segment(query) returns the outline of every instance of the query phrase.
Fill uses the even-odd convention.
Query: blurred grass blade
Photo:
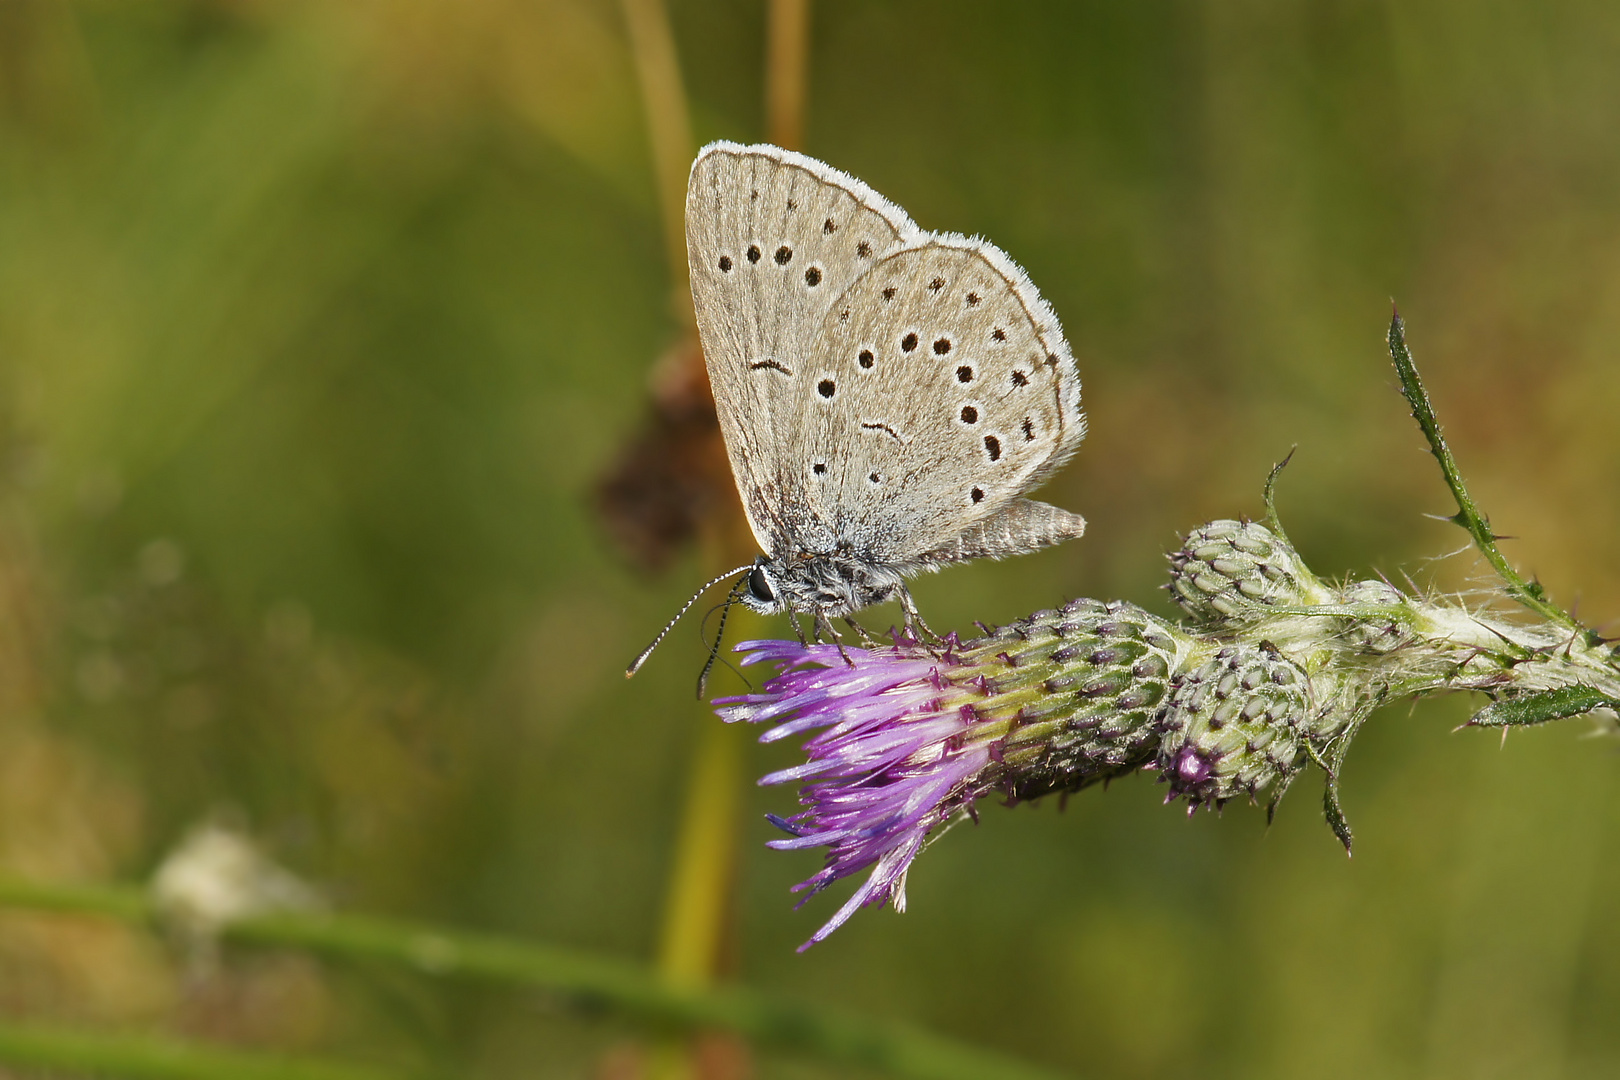
[[[604,1008],[651,1025],[730,1030],[759,1046],[847,1066],[862,1066],[917,1080],[1053,1080],[1060,1075],[995,1053],[901,1025],[876,1022],[746,990],[675,987],[651,971],[629,963],[552,946],[399,921],[350,915],[287,913],[241,921],[225,929],[223,939],[240,944],[300,949],[339,961],[377,961],[399,965],[429,976],[482,981],[557,992],[576,1002]],[[157,914],[144,892],[136,888],[58,885],[13,881],[0,882],[0,907],[86,914],[151,925]]]
[[[56,1028],[0,1026],[0,1062],[21,1068],[45,1070],[50,1075],[75,1074],[150,1080],[371,1080],[404,1080],[424,1074],[306,1058],[295,1058],[223,1048],[170,1039],[144,1036],[114,1035]]]

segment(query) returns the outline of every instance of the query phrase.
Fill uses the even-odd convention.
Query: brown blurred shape
[[[610,536],[637,567],[649,572],[660,572],[680,550],[696,538],[739,527],[738,502],[727,463],[701,353],[695,336],[688,334],[664,354],[653,367],[648,414],[595,486],[595,507]]]

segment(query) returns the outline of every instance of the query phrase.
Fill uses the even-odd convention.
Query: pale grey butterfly
[[[703,148],[691,168],[686,205],[686,230],[693,303],[722,433],[747,518],[765,554],[710,581],[681,611],[719,581],[741,573],[732,593],[755,612],[805,614],[836,640],[830,620],[883,601],[898,600],[913,631],[921,623],[904,581],[909,575],[976,558],[1028,553],[1082,535],[1083,517],[1022,496],[1067,461],[1086,433],[1078,373],[1057,319],[1018,264],[985,240],[921,229],[898,207],[851,176],[809,157],[773,146],[715,142]],[[663,637],[662,633],[629,668],[632,675]]]

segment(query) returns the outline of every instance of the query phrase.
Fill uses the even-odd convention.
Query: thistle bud
[[[1375,653],[1388,653],[1412,641],[1414,637],[1412,631],[1394,618],[1386,615],[1370,613],[1367,617],[1355,617],[1348,620],[1344,633],[1347,640],[1364,651]],[[1385,582],[1377,580],[1365,580],[1353,583],[1342,591],[1343,602],[1348,605],[1371,605],[1384,606],[1405,605],[1408,597]]]
[[[1264,644],[1236,644],[1225,647],[1211,659],[1178,679],[1161,723],[1162,735],[1157,763],[1174,796],[1185,795],[1193,809],[1204,803],[1220,804],[1243,793],[1253,797],[1277,782],[1279,792],[1304,765],[1304,730],[1310,724],[1312,711],[1308,676],[1299,666]]]
[[[1263,617],[1274,607],[1318,605],[1335,602],[1336,596],[1316,579],[1287,542],[1260,523],[1218,520],[1194,530],[1185,538],[1181,549],[1169,556],[1171,567],[1170,593],[1191,618],[1206,623],[1244,623]]]
[[[977,706],[987,715],[1015,715],[1015,722],[1000,751],[1005,770],[1004,791],[1016,798],[1032,798],[1051,791],[1069,790],[1131,769],[1150,758],[1159,737],[1155,722],[1188,644],[1187,638],[1141,608],[1129,603],[1077,600],[1056,611],[1044,611],[999,629],[963,657],[992,667],[983,680],[989,696]]]

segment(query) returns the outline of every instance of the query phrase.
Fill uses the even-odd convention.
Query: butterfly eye
[[[761,566],[756,566],[749,576],[748,587],[750,593],[753,598],[763,603],[772,603],[776,602],[776,596],[766,575]]]

